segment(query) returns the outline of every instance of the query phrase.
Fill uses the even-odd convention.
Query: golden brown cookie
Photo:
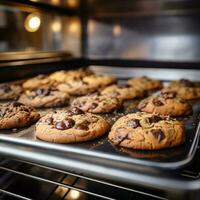
[[[91,76],[87,76],[83,78],[83,81],[89,83],[87,84],[92,85],[99,88],[100,87],[104,87],[112,84],[116,82],[117,81],[116,78],[110,76],[104,75],[89,75]]]
[[[112,127],[110,132],[108,136],[109,140],[115,145],[121,146],[134,149],[147,150],[152,150],[159,149],[168,148],[180,145],[184,142],[185,138],[185,134],[184,127],[183,123],[174,119],[153,114],[151,114],[140,112],[136,112],[138,113],[129,114],[118,119]]]
[[[49,77],[49,79],[54,81],[62,83],[63,82],[65,82],[72,79],[80,79],[86,76],[93,74],[93,72],[87,69],[79,69],[77,70],[63,70],[52,73]]]
[[[81,79],[71,79],[64,83],[62,83],[57,86],[58,90],[62,91],[74,96],[79,96],[84,95],[97,91],[98,88],[97,85],[91,84],[93,85],[89,84]]]
[[[29,79],[22,84],[22,85],[24,89],[28,89],[32,90],[33,89],[37,89],[39,87],[46,86],[52,84],[51,80],[47,77],[49,76],[44,75],[40,74],[42,75],[39,75],[30,79]]]
[[[71,105],[73,107],[77,107],[86,112],[95,113],[107,113],[112,112],[115,110],[120,107],[122,102],[117,98],[113,97],[111,98],[105,95],[96,94],[92,94],[92,95],[85,96],[74,99],[74,100]]]
[[[151,113],[155,113],[163,115],[176,116],[180,116],[187,115],[192,113],[192,106],[188,103],[181,99],[177,97],[177,93],[175,92],[162,92],[162,93],[156,96],[152,96],[147,98],[143,100],[139,103],[138,108],[141,111]]]
[[[12,102],[14,103],[1,104],[0,107],[0,129],[7,129],[20,128],[28,126],[36,122],[40,117],[39,113],[33,108],[22,104],[17,102]]]
[[[52,87],[39,87],[38,89],[34,90],[26,90],[20,97],[18,101],[21,103],[37,108],[46,107],[54,107],[67,105],[69,101],[69,96],[67,93],[63,92],[57,90]]]
[[[0,100],[16,100],[18,98],[22,91],[22,87],[20,85],[8,83],[3,83],[1,84],[0,85]]]
[[[68,143],[81,142],[85,141],[92,140],[101,136],[106,133],[109,129],[109,125],[107,121],[101,117],[93,114],[88,113],[84,113],[84,112],[77,108],[73,108],[72,110],[68,111],[63,111],[55,113],[50,113],[41,118],[36,125],[36,129],[35,131],[36,137],[42,140],[54,143]]]
[[[125,100],[132,99],[136,98],[143,97],[145,94],[144,90],[143,90],[139,88],[127,85],[121,85],[123,86],[117,85],[114,85],[107,87],[103,90],[102,89],[101,94],[109,96],[112,98],[113,97],[117,97],[118,99]]]
[[[166,92],[170,92],[172,91],[177,92],[177,96],[183,99],[188,100],[199,99],[200,97],[200,86],[199,84],[186,79],[182,79],[178,81],[174,81],[170,83],[170,85],[162,89],[164,90],[161,91]]]
[[[152,79],[144,76],[142,77],[130,79],[127,81],[128,85],[130,85],[140,88],[140,89],[148,91],[149,90],[156,90],[162,88],[162,86],[163,86],[161,81],[159,80]]]

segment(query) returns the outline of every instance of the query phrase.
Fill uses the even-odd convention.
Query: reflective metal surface
[[[114,17],[102,17],[89,20],[88,27],[88,57],[93,59],[98,58],[118,58],[123,59],[146,60],[169,61],[176,61],[180,62],[187,61],[200,62],[200,25],[199,27],[200,18],[200,14],[188,15],[182,14],[184,15],[174,15],[144,16],[138,17],[132,16],[126,17],[122,16]]]
[[[68,52],[76,56],[80,56],[80,42],[81,30],[80,21],[78,17],[73,17],[61,15],[57,14],[38,11],[31,12],[17,7],[12,7],[0,5],[0,32],[1,30],[0,39],[0,52],[12,52],[21,51],[30,52],[39,51],[63,51]]]

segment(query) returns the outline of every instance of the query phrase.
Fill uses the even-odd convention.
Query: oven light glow
[[[119,25],[114,25],[113,30],[113,35],[117,37],[118,36],[121,34],[121,26]]]
[[[51,3],[57,5],[60,3],[60,0],[51,0]]]
[[[71,33],[75,33],[78,32],[80,27],[79,28],[79,24],[78,21],[76,21],[72,22],[69,26],[69,30]]]
[[[78,7],[79,3],[79,1],[77,0],[67,0],[67,4],[70,8],[74,8]]]
[[[62,27],[61,22],[58,20],[57,20],[53,22],[51,27],[53,32],[60,32]]]
[[[95,26],[94,21],[90,20],[88,24],[88,29],[90,33],[93,33],[95,29]]]
[[[24,24],[25,28],[28,32],[35,32],[39,29],[41,22],[40,18],[38,14],[33,14],[35,13],[28,15],[26,19]]]
[[[80,192],[75,190],[71,190],[69,196],[70,194],[70,199],[75,200],[79,198],[80,196]]]

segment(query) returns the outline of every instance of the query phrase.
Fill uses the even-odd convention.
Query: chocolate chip
[[[5,107],[5,109],[3,106],[0,110],[0,117],[4,117],[9,110],[10,109]]]
[[[75,121],[73,119],[69,118],[64,120],[63,121],[67,129],[71,128],[75,125]]]
[[[21,111],[30,112],[30,109],[28,107],[22,106],[20,109]]]
[[[154,137],[160,142],[161,141],[165,138],[165,134],[163,133],[161,129],[152,129],[151,132]]]
[[[73,115],[85,114],[84,113],[81,109],[80,109],[76,107],[73,107],[69,112]]]
[[[92,103],[91,105],[91,109],[95,109],[98,105],[97,103]]]
[[[63,121],[59,121],[61,122],[57,122],[55,125],[55,128],[60,130],[64,130],[67,129],[65,123]]]
[[[137,119],[131,119],[133,120],[129,120],[127,123],[127,126],[134,128],[138,128],[136,127],[140,126],[139,120]]]
[[[160,116],[154,115],[153,116],[149,118],[149,122],[151,123],[155,123],[161,121],[162,119]]]
[[[83,84],[88,85],[89,85],[89,83],[85,81],[82,81]]]
[[[181,79],[180,82],[182,86],[189,87],[194,87],[194,83],[191,81],[187,79]]]
[[[158,99],[159,98],[154,98],[152,102],[153,102],[153,104],[157,106],[161,106],[165,104]]]
[[[132,86],[125,84],[120,84],[119,83],[118,88],[123,89],[124,88],[128,88],[132,87]]]
[[[53,119],[54,118],[50,117],[45,120],[45,121],[48,125],[52,125],[53,123]]]
[[[48,88],[38,88],[40,89],[36,90],[36,94],[40,96],[46,96],[50,94],[50,89]]]
[[[148,103],[147,101],[143,100],[139,103],[138,108],[140,110],[146,107]]]
[[[162,92],[161,95],[164,99],[172,99],[176,97],[177,93],[178,92],[172,91],[168,92]]]
[[[24,104],[18,102],[14,102],[10,104],[14,107],[18,107],[23,105]]]
[[[122,128],[118,128],[120,129],[117,129],[116,133],[113,139],[114,144],[117,145],[121,143],[125,138],[126,140],[127,135],[128,136],[127,132],[125,132]]]
[[[90,123],[90,122],[86,120],[81,123],[76,125],[75,128],[79,130],[89,130],[89,127],[88,127]]]
[[[1,88],[4,92],[8,92],[12,91],[9,85],[5,84],[1,84],[3,85],[0,85],[0,90]]]

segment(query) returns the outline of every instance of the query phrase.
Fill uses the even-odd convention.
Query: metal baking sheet
[[[186,131],[186,140],[184,144],[178,147],[171,148],[169,149],[145,151],[134,150],[115,146],[110,143],[107,138],[107,133],[102,137],[92,141],[80,143],[72,144],[52,144],[40,141],[35,137],[34,132],[34,125],[26,128],[21,129],[5,130],[0,130],[0,141],[18,143],[19,144],[27,144],[32,147],[37,148],[41,147],[47,150],[47,157],[52,149],[59,151],[60,147],[62,147],[62,151],[68,153],[72,150],[76,149],[83,158],[86,154],[89,158],[92,151],[92,156],[103,158],[102,163],[104,160],[104,158],[110,161],[114,161],[118,163],[137,164],[149,167],[149,166],[154,167],[166,169],[179,169],[183,167],[191,162],[195,154],[197,148],[200,132],[199,123],[200,105],[200,101],[194,101],[190,103],[193,105],[193,115],[181,118],[178,120],[183,120],[185,125]],[[104,114],[100,115],[105,118],[112,124],[120,117],[128,113],[137,112],[136,106],[141,99],[137,99],[135,100],[131,100],[124,102],[123,107],[111,114]],[[66,107],[61,108],[39,109],[41,116],[51,111],[58,110],[66,109]],[[118,81],[124,81],[123,79]],[[84,154],[82,153],[84,148]]]

